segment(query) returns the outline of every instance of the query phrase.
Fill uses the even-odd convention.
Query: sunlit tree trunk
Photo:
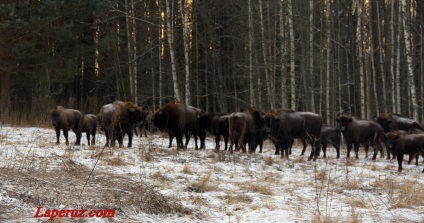
[[[185,103],[190,104],[191,104],[190,81],[190,66],[189,51],[190,53],[189,44],[189,38],[188,17],[188,9],[187,2],[184,0],[180,0],[180,7],[182,20],[183,32],[184,51],[185,63]]]
[[[289,25],[290,43],[290,86],[291,94],[290,92],[291,98],[291,109],[294,110],[296,109],[296,94],[295,87],[296,89],[295,72],[295,49],[293,19],[292,0],[288,0],[289,21]]]
[[[166,31],[169,47],[171,61],[171,65],[173,82],[173,86],[175,101],[177,102],[181,102],[182,100],[179,89],[178,82],[176,67],[176,61],[174,49],[174,44],[173,23],[172,21],[173,15],[171,12],[170,5],[170,0],[165,0],[166,6]]]
[[[418,119],[418,105],[416,93],[416,89],[414,76],[412,64],[413,63],[412,58],[412,53],[410,39],[410,33],[409,26],[407,26],[406,21],[407,13],[406,6],[406,2],[405,0],[401,0],[402,8],[402,15],[401,20],[402,18],[403,31],[405,42],[405,46],[407,62],[408,78],[408,88],[410,92],[411,97],[412,109],[412,115],[413,119]]]

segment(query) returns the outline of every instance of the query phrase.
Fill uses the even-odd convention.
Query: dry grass
[[[201,193],[210,191],[214,191],[218,189],[218,185],[216,185],[212,182],[211,181],[211,177],[212,173],[208,173],[207,175],[203,177],[198,181],[190,185],[188,189],[190,190],[188,191],[194,191],[198,193]]]
[[[143,154],[142,152],[142,157],[144,161],[149,162],[153,162],[154,160],[154,159],[153,155],[149,152],[144,152]]]
[[[251,182],[247,183],[243,183],[239,186],[244,190],[250,192],[258,193],[266,195],[274,195],[274,191],[272,189],[269,184],[261,182]]]
[[[424,204],[424,189],[421,184],[417,181],[407,180],[407,181],[399,183],[395,186],[393,199],[390,201],[391,208],[407,208],[423,206]]]
[[[238,194],[236,195],[227,195],[219,197],[220,199],[225,200],[226,203],[232,205],[240,203],[247,204],[251,203],[252,201],[251,197],[250,197],[247,195],[242,194]]]
[[[112,157],[110,158],[106,158],[102,160],[108,165],[113,166],[124,166],[128,164],[120,157]]]
[[[274,164],[274,158],[273,160],[272,156],[268,156],[264,158],[264,161],[266,165],[271,166]]]
[[[183,167],[182,173],[183,172],[185,174],[192,174],[193,172],[190,168],[188,164],[186,162]]]

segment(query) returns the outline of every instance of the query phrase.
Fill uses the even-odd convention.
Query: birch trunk
[[[173,26],[171,9],[170,8],[170,0],[166,0],[165,3],[166,3],[165,8],[166,6],[166,31],[169,47],[171,62],[172,75],[175,101],[177,102],[181,102],[181,97],[178,84],[178,81],[176,69],[176,61],[174,49]]]
[[[134,84],[133,61],[132,63],[133,58],[132,37],[131,32],[132,32],[129,10],[128,4],[128,0],[125,0],[125,6],[126,26],[126,34],[128,39],[127,41],[128,61],[128,69],[130,85],[130,100],[133,100],[134,98]]]
[[[292,110],[296,110],[296,93],[295,89],[296,85],[295,76],[295,49],[294,36],[293,17],[292,4],[292,0],[288,0],[289,21],[290,44],[290,80],[291,80],[290,84],[290,88],[291,92],[290,91],[291,99],[291,108]]]
[[[330,29],[331,25],[330,14],[331,16],[330,8],[330,4],[328,1],[326,10],[327,22],[327,31],[326,33],[327,37],[326,41],[327,39],[326,48],[327,46],[326,53],[326,73],[325,96],[325,101],[326,107],[325,105],[326,113],[326,123],[330,124],[330,62],[331,36],[331,31]]]
[[[396,49],[395,44],[395,38],[394,15],[394,0],[391,0],[390,6],[391,10],[390,30],[391,36],[391,53],[390,66],[391,78],[392,82],[391,85],[392,105],[392,111],[396,113],[399,111],[397,111],[396,100],[396,90],[395,85],[396,87],[395,76],[395,53]]]
[[[397,47],[396,52],[396,74],[395,78],[396,88],[396,111],[397,113],[401,113],[401,106],[400,87],[400,53],[401,55],[400,46],[400,38],[401,28],[401,24],[402,23],[398,22],[398,27],[397,32],[396,43]],[[398,20],[400,20],[401,16],[401,4],[398,4]]]
[[[383,103],[382,104],[383,107],[381,108],[385,111],[387,111],[387,100],[386,81],[386,74],[384,66],[383,57],[384,53],[383,51],[382,42],[381,44],[382,38],[380,24],[383,24],[380,19],[380,14],[379,1],[376,1],[377,7],[377,23],[378,39],[379,45],[378,50],[379,58],[380,72],[381,76],[382,94]],[[377,101],[374,103],[378,104]]]
[[[182,20],[183,32],[184,51],[185,65],[185,103],[190,104],[191,104],[190,83],[190,71],[189,48],[189,40],[188,19],[188,11],[187,2],[184,0],[180,0],[180,7]]]
[[[412,107],[412,115],[413,119],[417,120],[418,118],[418,105],[416,93],[416,89],[413,70],[412,64],[412,62],[413,64],[411,52],[412,54],[411,48],[410,37],[409,26],[406,25],[406,19],[407,13],[406,8],[406,2],[405,0],[401,0],[402,10],[402,15],[401,20],[402,18],[403,31],[405,42],[405,47],[407,60],[408,80],[408,88],[410,92]]]

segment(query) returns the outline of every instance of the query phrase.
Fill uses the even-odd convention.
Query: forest
[[[424,121],[424,79],[423,24],[424,1],[418,0],[295,0],[89,0],[60,1],[56,0],[2,0],[0,6],[0,123],[35,124],[47,122],[50,118],[50,110],[57,105],[78,109],[85,113],[97,114],[101,106],[116,100],[131,101],[154,110],[169,102],[184,102],[209,112],[219,111],[230,112],[252,106],[266,111],[272,108],[289,108],[294,110],[315,112],[321,115],[327,124],[334,124],[334,119],[341,110],[366,119],[372,119],[381,112],[394,112],[420,121]]]

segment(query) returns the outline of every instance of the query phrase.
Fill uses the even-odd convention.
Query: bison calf
[[[95,145],[95,140],[96,132],[98,124],[98,119],[96,115],[90,114],[86,114],[85,116],[84,114],[82,125],[82,132],[84,132],[86,133],[87,141],[88,145],[90,145],[90,135],[92,136],[91,143],[91,145]]]
[[[410,154],[409,164],[411,160],[415,156],[420,155],[424,157],[424,134],[406,134],[406,135],[396,132],[390,132],[386,134],[386,137],[388,149],[392,154],[397,156],[398,164],[398,172],[402,172],[402,166],[403,158],[404,154]],[[424,168],[423,171],[424,173]]]
[[[52,123],[54,127],[56,132],[56,136],[57,140],[56,144],[59,144],[60,132],[60,130],[63,130],[63,134],[65,137],[66,141],[66,145],[69,145],[68,136],[68,132],[71,128],[76,135],[76,141],[75,145],[80,145],[80,143],[82,132],[82,122],[83,116],[81,112],[77,110],[71,109],[67,109],[61,106],[55,106],[51,112],[51,115]]]

